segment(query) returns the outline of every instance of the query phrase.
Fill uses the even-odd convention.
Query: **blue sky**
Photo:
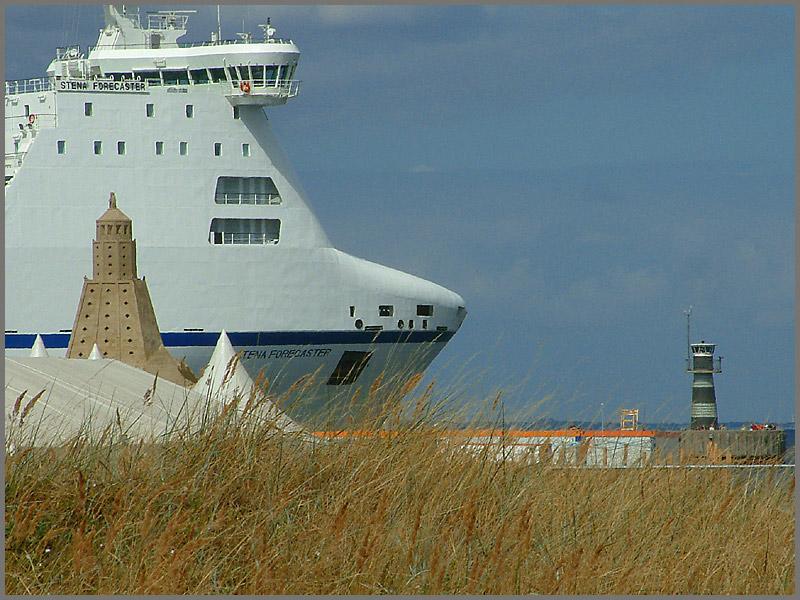
[[[467,300],[468,319],[432,367],[431,376],[449,385],[465,402],[504,388],[509,408],[557,417],[599,418],[601,401],[608,420],[618,407],[640,407],[645,419],[689,421],[691,379],[684,371],[686,306],[693,305],[693,336],[716,342],[726,371],[715,379],[721,420],[787,420],[794,416],[794,280],[795,164],[794,8],[786,6],[432,6],[222,6],[223,34],[252,30],[269,15],[280,36],[293,38],[303,52],[297,77],[303,81],[299,98],[270,112],[271,122],[330,238],[343,250],[426,277],[458,292]],[[6,78],[41,76],[57,45],[94,43],[103,16],[99,7],[85,6],[9,7],[6,11]],[[197,7],[186,41],[205,39],[215,26],[216,12],[210,5]]]

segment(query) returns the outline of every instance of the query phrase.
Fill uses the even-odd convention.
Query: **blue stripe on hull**
[[[413,331],[382,331],[378,332],[358,331],[308,331],[286,332],[227,332],[233,346],[317,345],[324,344],[414,343],[434,342],[447,342],[455,333],[451,331],[433,331],[415,330]],[[211,347],[216,345],[220,332],[162,332],[161,336],[166,348],[194,346]],[[5,347],[11,349],[28,349],[32,347],[35,339],[35,334],[13,334],[5,333]],[[71,336],[67,333],[41,334],[46,348],[67,348]]]

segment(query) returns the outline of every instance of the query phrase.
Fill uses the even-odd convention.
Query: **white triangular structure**
[[[214,351],[198,382],[191,389],[206,398],[215,400],[224,406],[239,398],[237,409],[241,414],[254,394],[253,402],[258,407],[254,412],[261,418],[273,421],[278,428],[286,432],[302,432],[303,428],[278,409],[273,402],[265,397],[263,390],[253,390],[254,382],[240,362],[240,358],[235,351],[225,330],[222,330]]]
[[[99,348],[96,343],[95,343],[92,348],[91,352],[88,357],[89,360],[95,360],[102,359],[103,357],[102,353],[100,352]]]
[[[42,338],[40,334],[37,334],[33,345],[31,350],[30,357],[33,358],[37,358],[48,357],[49,355],[47,351]]]

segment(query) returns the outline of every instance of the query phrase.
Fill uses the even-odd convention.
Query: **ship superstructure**
[[[51,356],[65,353],[82,277],[93,271],[86,248],[99,210],[113,191],[137,224],[138,262],[149,287],[166,349],[198,372],[206,363],[223,328],[252,376],[263,370],[277,395],[302,377],[308,383],[299,413],[368,387],[378,378],[422,372],[460,326],[466,314],[461,296],[429,281],[349,255],[334,248],[316,218],[271,131],[267,113],[298,95],[299,83],[295,78],[300,51],[291,40],[278,38],[269,22],[258,39],[246,33],[231,41],[214,34],[209,42],[185,44],[178,41],[187,32],[188,11],[140,13],[120,6],[107,6],[97,45],[84,51],[77,47],[58,49],[45,78],[5,83],[6,352],[27,353],[40,333]]]

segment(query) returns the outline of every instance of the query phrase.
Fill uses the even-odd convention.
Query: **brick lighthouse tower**
[[[136,243],[132,236],[132,221],[116,206],[116,197],[112,191],[109,201],[109,207],[96,222],[96,238],[93,243],[93,274],[91,279],[85,279],[67,353],[67,358],[87,358],[96,342],[103,358],[116,359],[179,384],[193,383],[196,379],[189,369],[171,356],[163,345],[146,282],[137,276]]]

